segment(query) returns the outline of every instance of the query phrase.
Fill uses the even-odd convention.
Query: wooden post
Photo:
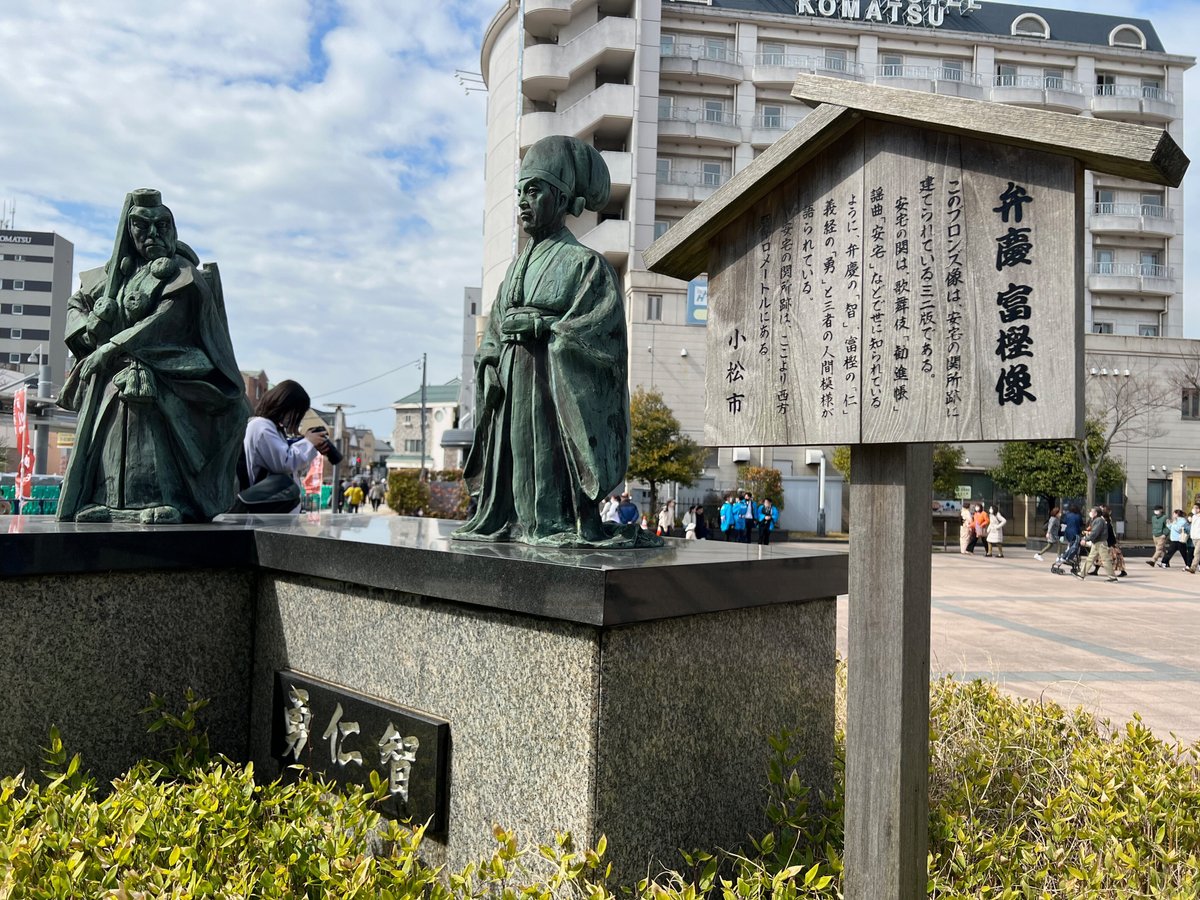
[[[845,856],[845,897],[849,900],[913,900],[925,897],[927,887],[931,534],[932,445],[876,444],[854,446],[850,544]]]

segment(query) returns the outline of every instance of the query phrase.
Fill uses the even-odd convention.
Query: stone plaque
[[[302,765],[314,773],[342,784],[356,784],[371,790],[370,775],[374,771],[387,790],[387,797],[378,808],[381,813],[393,819],[411,819],[415,825],[429,821],[430,834],[445,834],[447,828],[449,724],[426,714],[397,706],[286,669],[276,673],[272,742],[274,755],[285,766]]]
[[[742,214],[712,246],[705,443],[719,446],[990,441],[1074,437],[1077,433],[1082,302],[1081,168],[1072,158],[904,125],[868,119]]]

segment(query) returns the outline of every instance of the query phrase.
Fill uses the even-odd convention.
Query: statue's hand
[[[105,343],[85,359],[80,370],[80,374],[83,379],[88,379],[94,374],[98,374],[106,368],[113,356],[117,351],[117,347],[111,343]]]
[[[501,323],[501,331],[505,341],[509,343],[540,338],[544,333],[541,316],[536,313],[509,313]]]
[[[116,311],[116,305],[114,301],[107,297],[103,297],[95,304],[91,315],[95,316],[97,320],[107,323],[111,323],[115,317]]]

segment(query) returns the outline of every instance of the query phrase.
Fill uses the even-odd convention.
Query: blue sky
[[[220,265],[239,365],[266,371],[273,381],[296,378],[317,398],[355,403],[350,421],[390,438],[393,414],[385,406],[419,386],[419,371],[413,366],[356,388],[339,390],[428,354],[430,383],[444,382],[459,372],[462,291],[480,282],[486,95],[464,92],[452,76],[456,68],[478,71],[481,36],[502,0],[180,0],[168,7],[145,0],[68,0],[0,3],[0,200],[15,201],[17,228],[56,231],[75,243],[77,271],[103,264],[112,247],[114,222],[126,191],[142,186],[159,188],[175,213],[182,239]],[[1200,1],[1041,0],[1040,5],[1150,18],[1171,53],[1192,53],[1200,44]],[[1200,74],[1187,75],[1185,151],[1200,156]],[[1200,171],[1187,187],[1187,221],[1200,222]],[[1200,299],[1187,301],[1186,332],[1200,337]],[[1197,266],[1188,266],[1186,296],[1200,298]]]

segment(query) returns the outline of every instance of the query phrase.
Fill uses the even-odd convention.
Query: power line
[[[312,399],[317,399],[339,393],[371,382],[379,379],[408,367],[419,364],[421,360],[417,359],[404,364],[380,374],[354,384],[331,391],[325,392],[319,395],[315,395]]]

